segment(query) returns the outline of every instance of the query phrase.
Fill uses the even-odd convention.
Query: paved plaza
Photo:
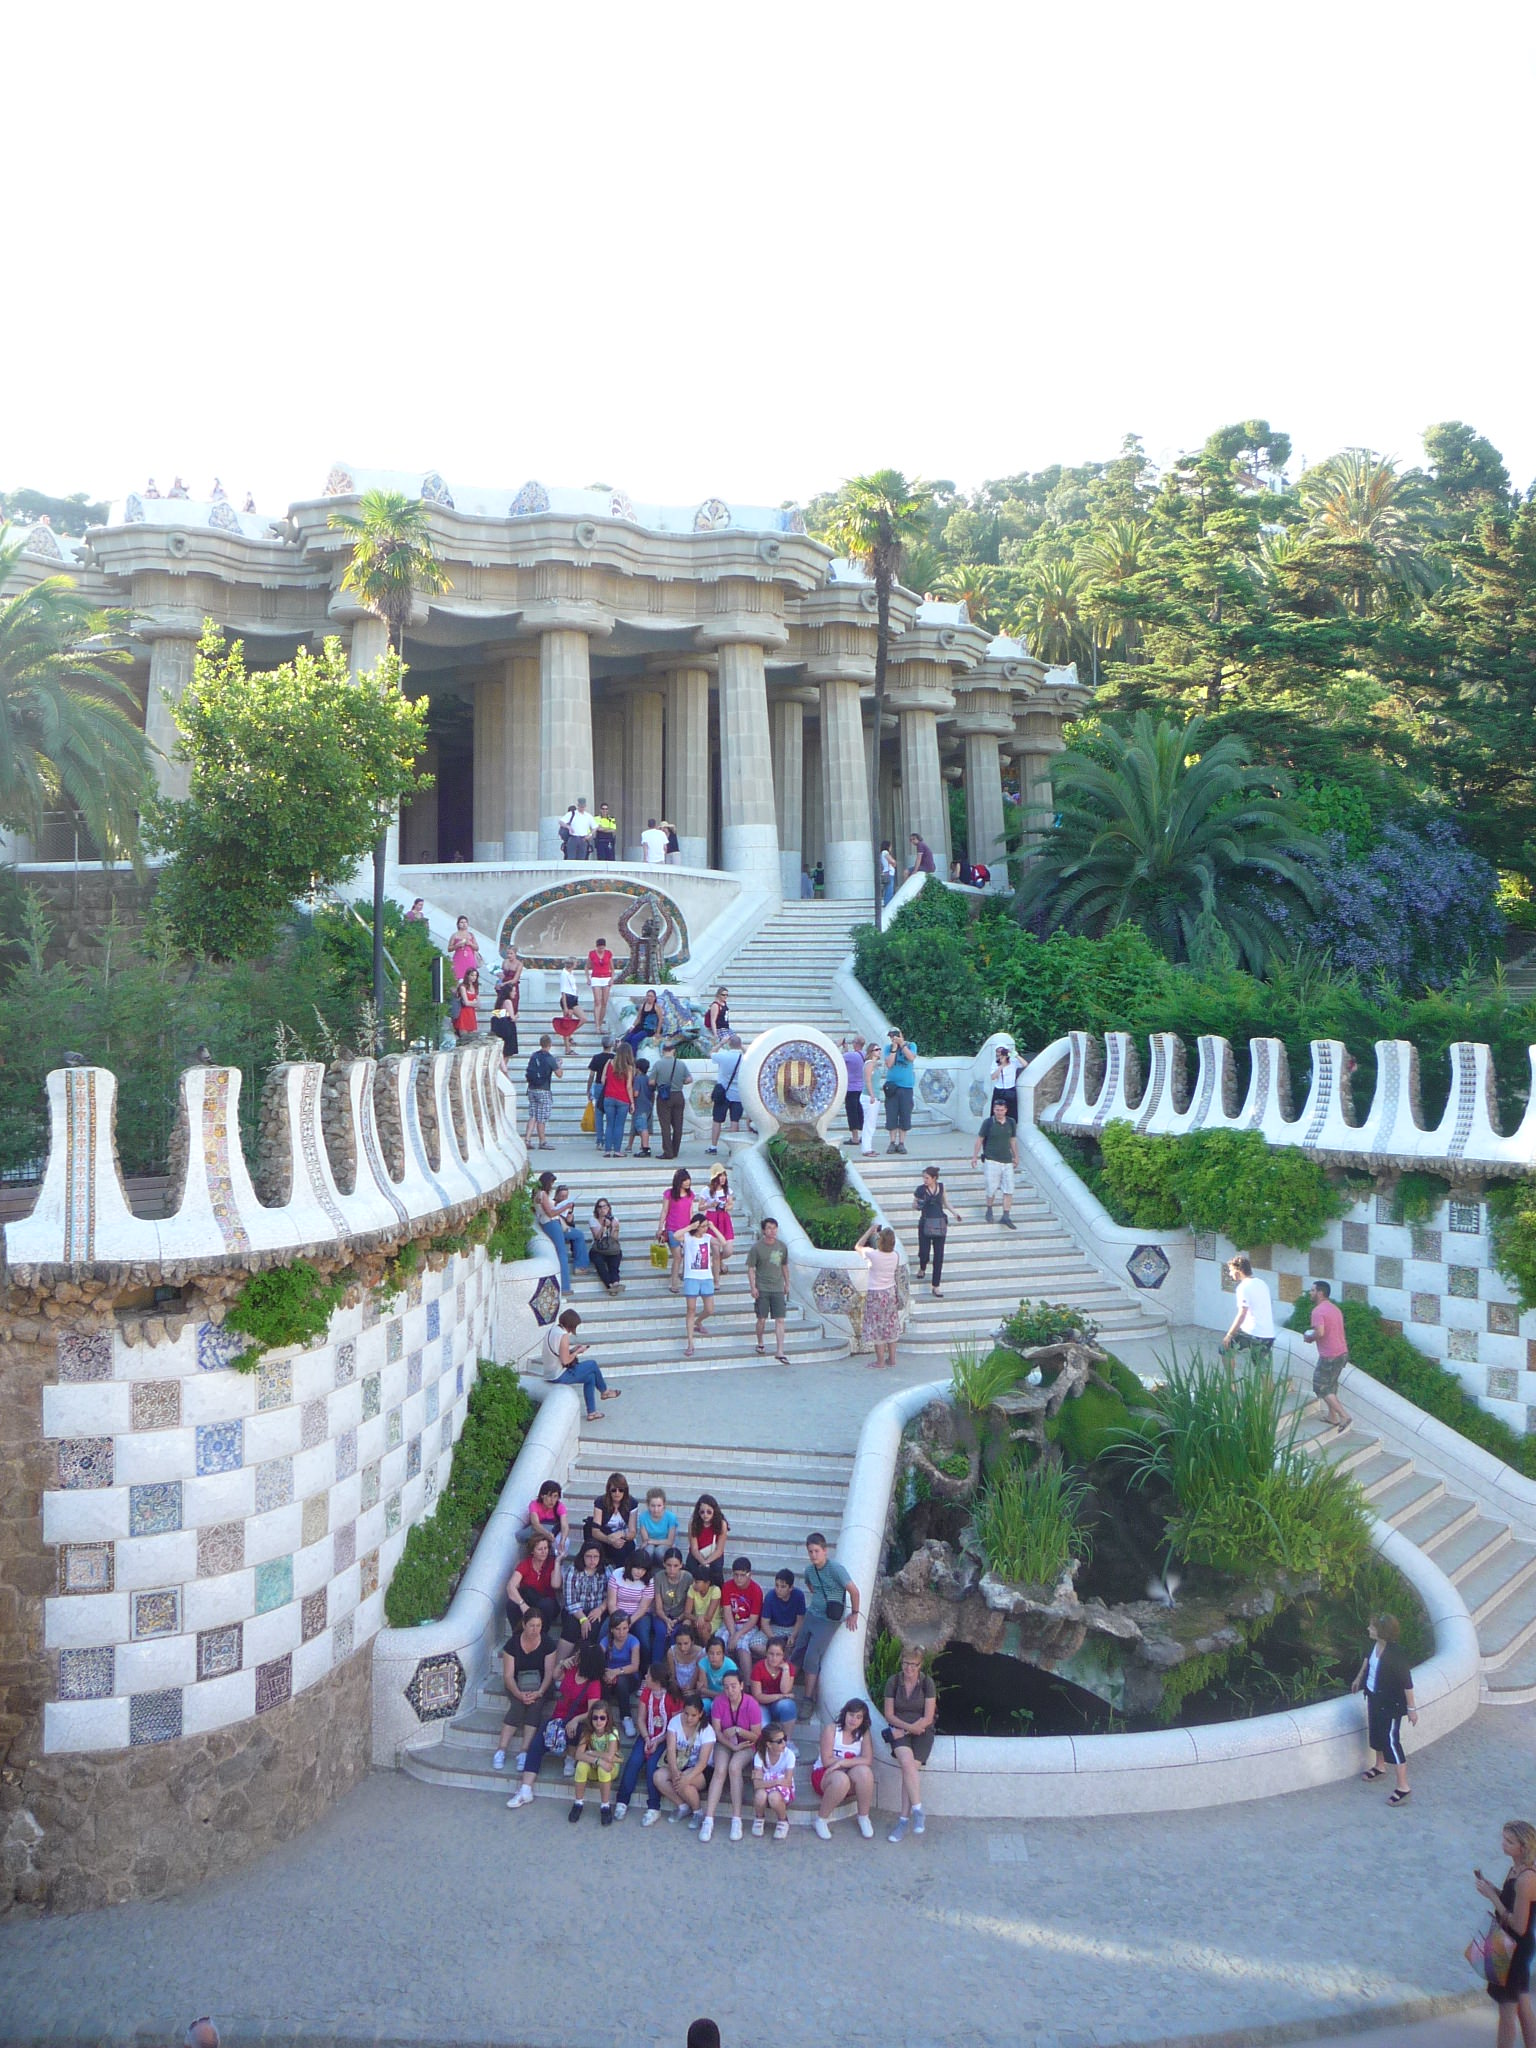
[[[1475,1990],[1460,1951],[1479,1920],[1469,1870],[1496,1866],[1500,1822],[1536,1808],[1536,1709],[1488,1710],[1414,1762],[1414,1801],[1400,1813],[1357,1784],[1221,1810],[1162,1816],[1004,1824],[946,1821],[894,1848],[840,1826],[829,1845],[800,1829],[787,1841],[699,1842],[679,1826],[568,1827],[562,1803],[544,1800],[513,1816],[500,1802],[377,1773],[302,1839],[178,1901],[0,1925],[0,2040],[91,2041],[143,2031],[171,2042],[195,2013],[213,2012],[231,2039],[527,2043],[529,2048],[618,2048],[677,2041],[701,2011],[719,2018],[727,2046],[919,2048],[960,2040],[984,2048],[1219,2039],[1290,2039],[1443,2009]],[[1424,2047],[1492,2037],[1492,2015],[1479,2012]]]

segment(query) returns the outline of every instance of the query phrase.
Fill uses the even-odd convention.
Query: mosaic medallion
[[[1126,1269],[1135,1286],[1144,1290],[1160,1289],[1170,1270],[1170,1262],[1159,1245],[1137,1245],[1126,1261]]]
[[[523,485],[514,496],[508,508],[508,517],[532,516],[548,512],[550,508],[549,493],[541,483],[531,480]]]
[[[729,528],[732,522],[731,508],[721,499],[713,497],[704,501],[697,509],[693,523],[695,532],[711,532]]]
[[[421,480],[420,495],[423,502],[440,506],[450,509],[454,509],[454,500],[450,490],[440,473],[433,471],[426,474]]]
[[[918,1082],[918,1093],[924,1101],[931,1104],[948,1102],[954,1091],[954,1078],[945,1068],[929,1067],[924,1070]]]
[[[435,1657],[421,1659],[403,1692],[420,1721],[433,1721],[449,1717],[457,1711],[462,1699],[466,1682],[464,1669],[456,1653],[449,1653]]]
[[[536,1285],[530,1297],[530,1305],[536,1321],[540,1326],[546,1326],[553,1322],[560,1309],[561,1295],[558,1275],[546,1274]]]

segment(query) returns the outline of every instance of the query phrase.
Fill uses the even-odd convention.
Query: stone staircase
[[[1420,1469],[1411,1453],[1361,1423],[1338,1437],[1314,1406],[1299,1428],[1298,1440],[1356,1479],[1374,1513],[1412,1541],[1457,1585],[1475,1624],[1484,1660],[1483,1697],[1490,1704],[1520,1704],[1536,1699],[1536,1546],[1504,1519],[1432,1473]]]
[[[981,1168],[969,1165],[969,1147],[954,1130],[929,1136],[913,1131],[906,1157],[883,1154],[853,1160],[881,1211],[905,1246],[912,1269],[912,1304],[902,1352],[947,1354],[953,1345],[974,1340],[985,1351],[998,1324],[1026,1297],[1078,1307],[1099,1326],[1100,1341],[1113,1350],[1167,1343],[1167,1319],[1104,1276],[1082,1252],[1028,1178],[1017,1174],[1013,1209],[1016,1231],[985,1223],[985,1185]],[[918,1284],[916,1215],[911,1196],[927,1163],[939,1164],[948,1198],[965,1220],[949,1226],[941,1298],[933,1301],[927,1283]]]
[[[786,901],[730,960],[715,982],[728,988],[731,1025],[745,1043],[771,1024],[803,1023],[824,1031],[835,1041],[854,1030],[831,991],[832,977],[851,951],[854,927],[873,920],[872,904],[860,901]]]

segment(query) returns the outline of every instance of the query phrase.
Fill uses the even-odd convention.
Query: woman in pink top
[[[862,1328],[865,1341],[874,1349],[874,1367],[893,1367],[899,1328],[896,1283],[899,1262],[894,1229],[872,1222],[855,1245],[869,1269]]]
[[[466,917],[460,916],[450,946],[450,959],[456,981],[462,981],[469,971],[478,967],[479,961],[478,949]]]
[[[670,1247],[669,1280],[670,1292],[675,1295],[681,1292],[682,1240],[693,1220],[694,1203],[690,1173],[679,1167],[674,1174],[669,1192],[663,1196],[655,1237],[658,1243],[664,1242]]]

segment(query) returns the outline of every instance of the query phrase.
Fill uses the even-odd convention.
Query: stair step
[[[1415,1468],[1371,1496],[1371,1505],[1376,1515],[1396,1528],[1401,1529],[1406,1521],[1445,1496],[1446,1489],[1443,1480],[1422,1473]]]
[[[1475,1504],[1443,1491],[1440,1496],[1398,1525],[1405,1536],[1417,1546],[1428,1553],[1474,1519],[1478,1511]]]
[[[1455,1582],[1475,1622],[1479,1625],[1513,1594],[1536,1578],[1536,1547],[1513,1540],[1506,1529],[1506,1541],[1475,1566],[1455,1576]]]
[[[1439,1568],[1456,1583],[1480,1567],[1491,1555],[1511,1540],[1508,1525],[1479,1513],[1441,1543],[1435,1543],[1430,1552]]]
[[[1536,1591],[1526,1582],[1510,1590],[1509,1596],[1492,1607],[1478,1623],[1479,1643],[1483,1650],[1486,1670],[1496,1671],[1511,1663],[1536,1637]]]
[[[1485,1697],[1494,1704],[1523,1704],[1536,1700],[1536,1636],[1527,1636],[1505,1661],[1491,1669],[1485,1668],[1483,1683]]]
[[[1379,1446],[1367,1457],[1350,1467],[1350,1475],[1360,1487],[1368,1499],[1373,1498],[1376,1492],[1405,1477],[1412,1469],[1412,1460],[1406,1454]]]

